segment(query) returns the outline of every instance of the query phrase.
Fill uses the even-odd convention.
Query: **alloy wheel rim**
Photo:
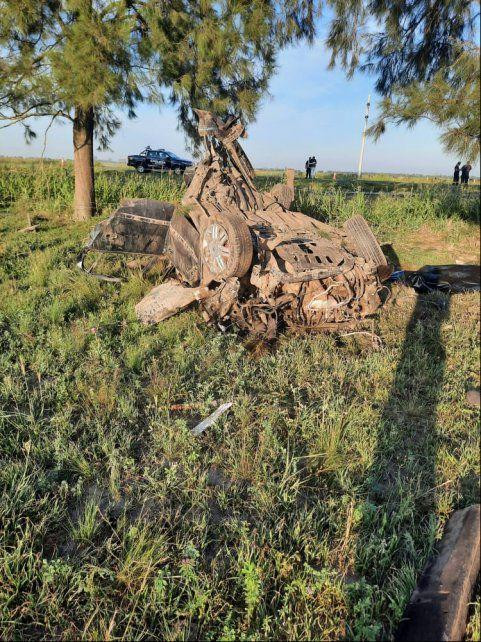
[[[229,239],[227,231],[219,223],[215,222],[210,224],[206,229],[204,233],[202,246],[204,262],[206,263],[209,269],[213,274],[217,274],[225,270],[231,254],[231,251],[228,245]]]

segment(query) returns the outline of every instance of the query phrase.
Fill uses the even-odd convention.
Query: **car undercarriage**
[[[366,220],[356,215],[338,229],[303,213],[290,210],[294,197],[294,172],[287,169],[287,183],[276,185],[267,192],[260,192],[254,183],[254,171],[238,140],[246,134],[243,124],[233,117],[224,121],[208,112],[197,110],[200,134],[204,140],[206,154],[189,177],[190,183],[179,205],[145,199],[125,200],[115,213],[96,227],[79,260],[82,268],[86,253],[95,251],[166,257],[174,269],[174,277],[155,287],[136,307],[137,316],[146,323],[159,322],[195,301],[199,302],[204,318],[224,328],[232,324],[249,333],[272,340],[282,328],[328,329],[355,324],[376,312],[382,304],[383,283],[392,271]]]

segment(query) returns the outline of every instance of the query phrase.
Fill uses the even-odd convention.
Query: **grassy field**
[[[391,299],[369,327],[379,341],[366,334],[282,335],[275,347],[255,346],[233,332],[224,334],[205,325],[195,307],[153,328],[139,326],[132,307],[160,277],[133,270],[121,285],[95,282],[75,270],[75,257],[92,223],[73,224],[69,219],[72,184],[70,168],[0,165],[0,488],[0,638],[50,639],[390,639],[419,574],[453,510],[479,501],[479,452],[478,411],[465,405],[465,390],[479,386],[479,295],[415,295],[414,291],[394,286]],[[324,190],[314,182],[315,189],[298,192],[296,206],[334,224],[360,212],[370,221],[392,257],[407,268],[432,263],[479,263],[478,201],[446,190],[420,189],[408,197],[348,195],[341,189]],[[98,204],[105,217],[123,195],[178,200],[183,187],[176,179],[97,169]],[[224,401],[233,401],[232,411],[197,438],[189,430]],[[470,624],[468,639],[479,639],[479,603]],[[20,232],[29,222],[39,225],[35,232]]]

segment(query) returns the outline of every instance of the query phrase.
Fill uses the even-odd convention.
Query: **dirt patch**
[[[443,230],[435,230],[425,224],[419,229],[410,233],[400,242],[396,244],[399,249],[408,250],[407,261],[403,261],[403,269],[416,269],[420,267],[418,262],[420,254],[439,256],[439,262],[445,263],[470,264],[480,264],[480,242],[479,235],[472,230],[472,226],[466,226],[461,234],[458,227],[455,233],[451,222],[449,220]]]

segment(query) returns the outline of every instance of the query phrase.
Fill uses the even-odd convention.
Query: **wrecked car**
[[[199,134],[203,137],[206,154],[189,177],[189,183],[180,205],[146,199],[125,200],[114,214],[95,228],[79,259],[79,266],[83,268],[86,254],[93,251],[123,253],[167,258],[174,269],[174,276],[155,287],[136,307],[137,316],[145,323],[157,323],[198,300],[204,318],[224,328],[233,323],[244,331],[270,339],[282,328],[330,329],[353,324],[376,312],[382,303],[383,282],[390,276],[391,269],[376,239],[364,218],[355,216],[337,228],[289,208],[294,200],[294,170],[287,170],[287,182],[275,185],[268,192],[261,192],[254,183],[254,170],[238,140],[246,135],[244,125],[234,117],[223,120],[208,112],[197,110]]]

